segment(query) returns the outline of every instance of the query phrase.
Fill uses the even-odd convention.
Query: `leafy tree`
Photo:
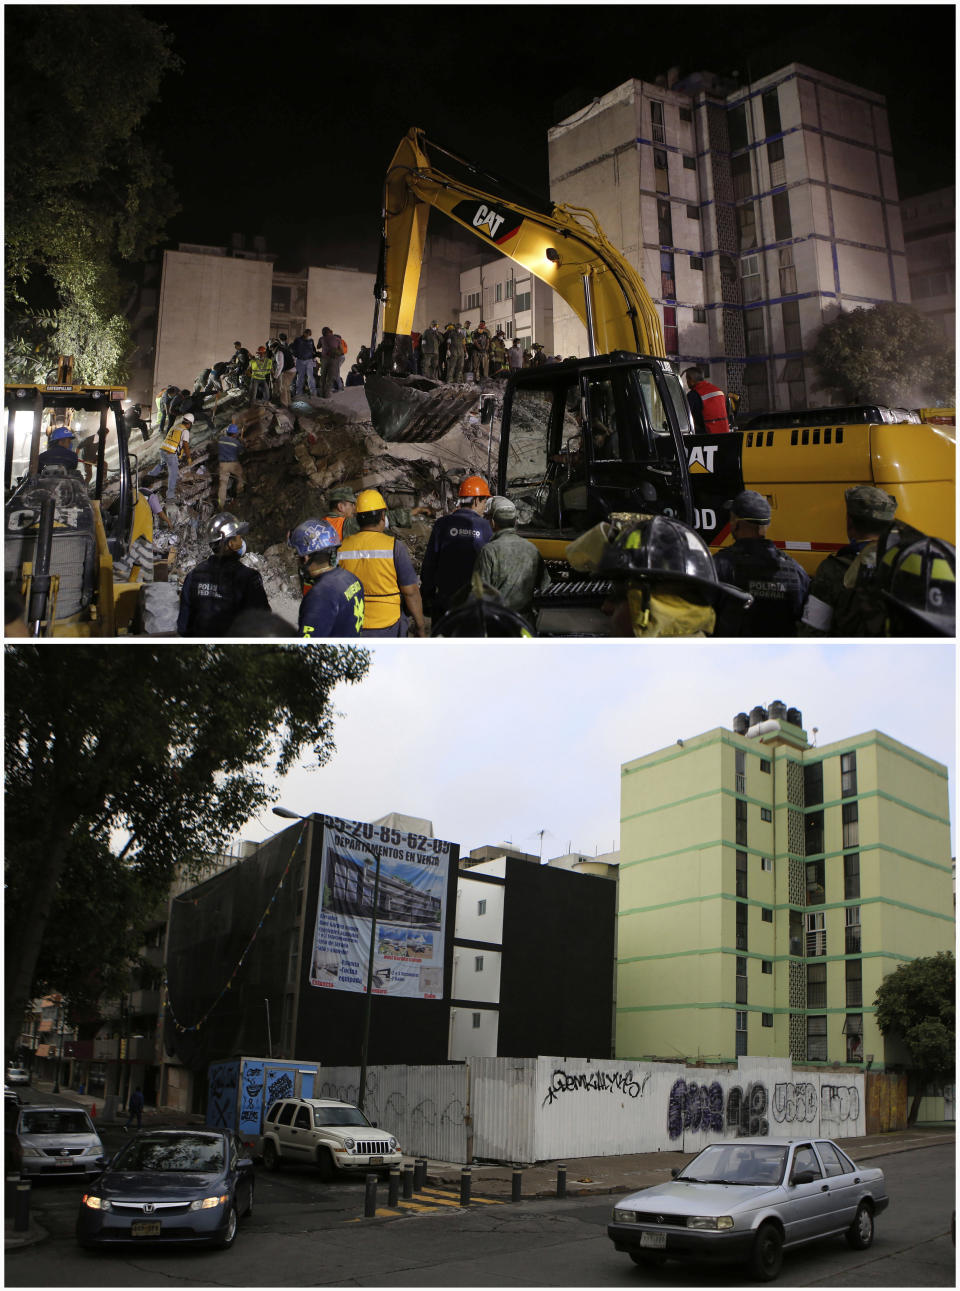
[[[928,405],[953,405],[955,398],[955,352],[937,326],[912,307],[895,303],[883,303],[871,309],[859,308],[841,314],[819,330],[813,352],[819,383],[844,403],[875,403],[905,407]]]
[[[179,67],[168,32],[134,6],[11,6],[5,11],[7,43],[6,82],[6,274],[8,379],[27,379],[39,364],[44,372],[55,364],[57,353],[74,353],[78,378],[89,382],[123,379],[131,336],[122,310],[129,292],[121,273],[123,263],[142,259],[149,248],[162,238],[165,223],[177,208],[168,169],[137,133],[145,115],[158,96],[162,77]],[[32,336],[36,312],[53,307],[57,325]]]
[[[909,1117],[910,1124],[914,1122],[926,1083],[952,1081],[955,1068],[955,959],[953,953],[941,951],[931,957],[921,957],[901,966],[881,982],[875,997],[877,1020],[881,1033],[900,1038],[910,1054],[916,1078],[914,1098]]]
[[[362,681],[370,661],[361,649],[270,644],[259,646],[18,646],[5,649],[6,1009],[8,1055],[17,1038],[27,1001],[42,990],[57,989],[80,1002],[114,986],[129,964],[137,930],[127,928],[163,897],[177,868],[193,877],[271,797],[263,773],[286,774],[301,752],[310,749],[321,766],[334,752],[332,694],[337,683]]]

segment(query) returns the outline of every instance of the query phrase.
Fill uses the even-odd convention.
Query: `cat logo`
[[[714,474],[714,456],[717,450],[717,445],[701,445],[692,447],[689,454],[688,469],[690,473],[701,473]]]
[[[486,226],[491,238],[495,238],[496,234],[504,220],[504,216],[496,213],[493,209],[482,203],[477,209],[472,220],[472,226],[479,229]]]

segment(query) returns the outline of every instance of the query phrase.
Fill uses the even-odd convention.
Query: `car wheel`
[[[263,1160],[265,1168],[270,1171],[276,1171],[279,1167],[279,1155],[273,1141],[269,1139],[265,1141],[263,1149]]]
[[[772,1281],[778,1276],[782,1268],[783,1250],[783,1242],[781,1233],[773,1223],[765,1223],[760,1227],[755,1240],[750,1261],[751,1272],[756,1279],[762,1281]]]
[[[659,1267],[666,1263],[667,1257],[665,1254],[658,1252],[630,1252],[630,1258],[637,1266],[655,1267]]]
[[[217,1247],[224,1249],[230,1248],[233,1244],[237,1233],[238,1221],[237,1211],[235,1205],[231,1202],[229,1208],[226,1230],[224,1233],[216,1242]]]
[[[317,1162],[321,1180],[325,1182],[332,1182],[336,1174],[336,1170],[333,1158],[329,1150],[325,1148],[318,1148]]]
[[[870,1247],[873,1241],[874,1233],[874,1222],[873,1215],[867,1203],[861,1202],[858,1208],[853,1221],[846,1233],[846,1239],[849,1246],[856,1250],[864,1250]]]
[[[246,1218],[250,1217],[253,1213],[254,1199],[254,1184],[251,1179],[249,1196],[247,1205],[240,1216]]]

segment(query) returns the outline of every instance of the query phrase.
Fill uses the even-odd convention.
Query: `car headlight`
[[[713,1231],[730,1229],[734,1227],[734,1221],[732,1216],[690,1216],[685,1223],[688,1228]]]
[[[43,1151],[34,1146],[25,1144],[21,1146],[21,1155],[25,1157],[42,1157],[45,1155]]]
[[[399,1143],[395,1138],[391,1136],[388,1140],[389,1147],[391,1152],[396,1152],[399,1148]]]
[[[343,1141],[343,1146],[348,1151],[353,1151],[356,1147],[356,1142],[353,1138],[347,1137]]]
[[[613,1218],[614,1222],[627,1223],[636,1223],[636,1213],[631,1210],[615,1208],[613,1212]]]
[[[190,1211],[198,1211],[204,1209],[209,1209],[224,1205],[229,1201],[229,1194],[223,1194],[216,1196],[209,1197],[202,1199],[197,1199],[190,1203]]]
[[[111,1205],[109,1201],[93,1194],[85,1194],[82,1198],[82,1204],[87,1207],[93,1210],[111,1211]]]

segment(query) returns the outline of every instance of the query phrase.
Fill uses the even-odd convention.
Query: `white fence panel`
[[[466,1060],[471,1073],[471,1102],[474,1126],[474,1155],[477,1159],[529,1164],[537,1159],[535,1110],[537,1059],[474,1057]]]
[[[536,1160],[583,1156],[614,1155],[656,1150],[664,1145],[665,1130],[662,1112],[672,1081],[683,1065],[632,1062],[627,1060],[591,1060],[542,1057],[538,1059]]]
[[[365,1112],[369,1118],[396,1135],[405,1154],[458,1163],[468,1162],[468,1102],[469,1074],[463,1064],[436,1066],[383,1065],[368,1068]],[[335,1097],[356,1103],[359,1086],[359,1067],[323,1067],[319,1076],[317,1094],[322,1097]]]

